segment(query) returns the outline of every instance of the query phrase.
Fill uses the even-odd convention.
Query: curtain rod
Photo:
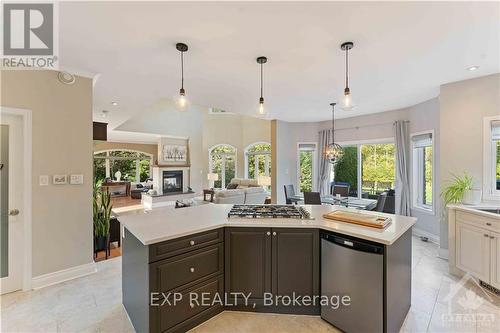
[[[377,127],[381,126],[392,125],[394,126],[396,123],[396,121],[392,122],[387,122],[383,123],[366,125],[350,127],[342,128],[336,128],[335,131],[349,130],[353,129],[358,130],[361,128],[370,127]],[[407,120],[402,121],[405,123],[409,123],[411,121]]]

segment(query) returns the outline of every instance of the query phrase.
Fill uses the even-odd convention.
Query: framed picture
[[[163,152],[163,161],[168,162],[186,162],[187,160],[187,146],[183,145],[165,145],[164,144],[162,154]]]
[[[56,185],[63,185],[68,183],[68,179],[67,175],[53,175],[53,184]]]

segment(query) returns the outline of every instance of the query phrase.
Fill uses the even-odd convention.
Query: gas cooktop
[[[306,219],[312,219],[309,212],[306,209],[292,205],[234,205],[228,214],[228,218],[234,217],[241,218],[283,218]]]

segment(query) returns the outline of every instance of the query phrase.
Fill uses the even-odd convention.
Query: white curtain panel
[[[409,125],[409,121],[396,121],[394,126],[396,149],[396,175],[397,173],[395,205],[396,214],[407,216],[410,216],[410,207],[409,171],[410,163],[409,156],[410,148]]]
[[[319,150],[318,148],[319,155],[318,159],[319,163],[318,174],[318,179],[317,184],[318,182],[319,191],[321,195],[328,195],[330,187],[330,171],[331,165],[325,157],[324,152],[331,139],[331,130],[324,130],[319,132]]]

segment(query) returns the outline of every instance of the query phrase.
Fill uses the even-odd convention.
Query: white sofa
[[[231,184],[236,184],[239,186],[235,189],[230,189],[220,190],[215,193],[214,203],[221,204],[264,204],[265,200],[269,195],[267,191],[262,187],[258,185],[257,180],[251,179],[243,179],[235,178],[231,180]]]

